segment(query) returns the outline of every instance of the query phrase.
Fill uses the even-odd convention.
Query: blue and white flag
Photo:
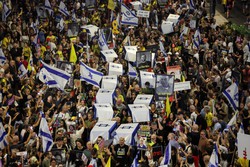
[[[4,65],[6,61],[6,58],[3,52],[2,48],[0,48],[0,65]]]
[[[238,132],[238,133],[245,134],[244,129],[244,127],[242,121]]]
[[[49,1],[50,0],[45,0],[45,5],[44,6],[47,11],[48,9],[49,14],[51,15],[53,12],[53,10]]]
[[[125,4],[122,4],[122,17],[121,24],[125,25],[129,25],[138,26],[138,19],[136,15],[129,10]]]
[[[57,27],[60,31],[61,32],[64,28],[64,20],[65,19],[61,18],[59,23],[57,23],[56,29]]]
[[[64,88],[71,76],[71,75],[64,71],[58,68],[53,67],[43,62],[42,62],[44,70],[41,70],[41,74],[38,74],[42,76],[39,76],[39,78],[41,81],[52,87],[56,87],[62,90],[64,90]],[[41,79],[42,77],[42,81]]]
[[[139,166],[138,161],[138,155],[137,153],[131,165],[131,167],[138,167]]]
[[[70,15],[68,10],[65,4],[61,1],[59,5],[59,13],[60,11],[63,15],[68,16]]]
[[[101,50],[108,50],[109,49],[107,43],[107,42],[104,35],[102,30],[99,30],[99,36],[98,43]]]
[[[229,122],[228,122],[226,130],[227,129],[228,129],[232,126],[236,124],[236,122],[238,115],[238,111],[236,111],[236,112]]]
[[[195,32],[193,40],[193,42],[196,48],[199,48],[201,41],[201,35],[199,30],[198,28]]]
[[[219,163],[218,154],[218,149],[216,144],[215,143],[213,151],[211,155],[208,167],[218,167]]]
[[[128,71],[129,77],[133,77],[133,78],[137,77],[137,72],[136,71],[130,63],[128,63]]]
[[[160,49],[164,56],[166,56],[167,55],[163,44],[162,41],[159,41],[159,43]]]
[[[53,145],[53,139],[51,133],[50,133],[48,125],[46,120],[44,114],[42,114],[42,118],[40,124],[38,136],[42,138],[43,152],[47,152],[51,150]]]
[[[95,86],[99,88],[100,87],[99,85],[103,75],[104,74],[88,66],[82,62],[80,62],[80,68],[81,78],[79,79],[86,81],[86,82]]]
[[[170,141],[165,150],[164,156],[160,164],[161,165],[169,165],[171,160],[171,146]]]
[[[227,99],[231,105],[234,110],[235,111],[236,111],[239,105],[239,98],[238,89],[238,85],[235,81],[235,83],[233,83],[226,89],[222,92],[223,94]]]
[[[36,21],[31,23],[30,27],[33,28],[34,32],[37,34],[39,31],[39,21],[37,17]]]
[[[7,134],[3,126],[2,122],[0,122],[0,148],[1,150],[5,148],[8,144],[7,138]]]
[[[193,0],[190,0],[190,9],[195,9],[196,8],[194,3]]]
[[[11,11],[6,4],[6,3],[3,4],[2,15],[2,20],[4,23],[9,15],[10,15]]]
[[[22,62],[20,62],[18,68],[18,77],[21,78],[25,75],[26,75],[28,71],[25,67]]]

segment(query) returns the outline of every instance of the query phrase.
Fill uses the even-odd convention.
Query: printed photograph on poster
[[[51,151],[53,156],[55,157],[57,163],[65,163],[66,161],[66,153],[64,149],[52,149]]]
[[[175,79],[174,75],[156,75],[156,85],[155,94],[156,100],[163,100],[165,99],[167,95],[172,95],[174,91],[174,77]]]
[[[71,23],[67,25],[69,26],[68,27],[67,36],[70,37],[76,37],[78,35],[79,29],[79,25],[76,23]]]
[[[180,79],[181,81],[181,68],[178,64],[177,66],[167,66],[166,70],[167,68],[167,74],[170,75],[175,75],[175,79]]]
[[[136,55],[137,69],[140,70],[147,69],[151,67],[151,64],[152,56],[150,51],[139,51],[135,53],[137,54]]]
[[[74,88],[74,83],[73,74],[72,76],[74,69],[73,63],[69,62],[61,61],[57,61],[57,68],[58,68],[70,74],[71,74],[71,76],[67,84],[66,83],[65,89],[70,89]]]

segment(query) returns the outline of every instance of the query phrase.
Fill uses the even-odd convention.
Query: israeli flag
[[[18,68],[18,77],[21,78],[26,75],[28,71],[25,67],[22,62],[20,62]]]
[[[149,106],[151,104],[153,97],[153,95],[142,94],[138,94],[136,97],[136,98],[133,103],[136,104],[146,104],[144,105]]]
[[[88,31],[92,39],[94,37],[96,32],[98,32],[99,27],[98,27],[94,25],[90,25],[92,24],[88,25],[81,26],[82,29],[86,29],[87,31],[87,33]]]
[[[3,150],[8,144],[7,138],[7,134],[5,130],[1,121],[0,122],[0,149]]]
[[[109,75],[123,75],[123,68],[122,64],[119,64],[111,62],[109,64]]]
[[[112,49],[107,49],[109,50],[105,50],[101,51],[101,53],[103,57],[106,62],[113,62],[115,58],[119,57],[118,56],[114,50]]]
[[[65,4],[61,1],[59,5],[59,13],[60,11],[63,15],[68,16],[70,15],[67,8]]]
[[[99,88],[100,87],[99,85],[101,80],[103,76],[103,73],[100,72],[88,66],[82,62],[80,62],[80,68],[81,78],[79,79],[86,81],[86,82],[95,86]]]
[[[137,132],[139,129],[140,128],[139,123],[125,123],[127,124],[122,124],[115,130],[115,134],[113,142],[114,145],[119,143],[119,138],[121,137],[125,138],[125,144],[130,145],[135,145],[138,139],[137,138]]]
[[[115,90],[109,90],[103,89],[99,89],[96,96],[96,103],[100,104],[107,103],[108,103],[112,105],[114,104],[113,99],[114,101],[115,93],[114,95]]]
[[[2,48],[0,48],[0,65],[4,65],[6,61],[6,58],[3,52]]]
[[[167,56],[164,46],[162,42],[163,41],[159,41],[159,43],[160,49],[164,56]]]
[[[138,26],[138,19],[135,14],[130,11],[125,4],[122,4],[122,17],[121,24],[125,25],[129,25]]]
[[[169,165],[171,160],[171,142],[169,142],[165,150],[164,156],[160,164],[161,165]]]
[[[222,92],[224,96],[225,96],[231,105],[235,112],[239,106],[239,98],[238,89],[238,85],[235,81],[235,83],[233,83],[226,89]]]
[[[39,20],[37,18],[35,22],[36,23],[32,22],[30,27],[33,28],[34,32],[37,33],[39,32]]]
[[[126,52],[125,56],[125,60],[126,60],[130,62],[135,62],[136,60],[136,58],[137,46],[124,46]]]
[[[109,50],[107,43],[107,42],[104,35],[102,30],[99,30],[99,36],[98,43],[101,50]]]
[[[236,111],[236,112],[229,122],[228,121],[227,128],[227,129],[236,124],[236,122],[238,115],[238,111]]]
[[[64,90],[64,88],[68,81],[71,76],[71,75],[64,71],[58,68],[53,67],[43,62],[42,62],[44,70],[41,70],[41,71],[39,75],[39,79],[44,83],[52,87],[56,87],[62,90]]]
[[[219,163],[218,154],[218,149],[216,144],[215,143],[213,151],[211,155],[208,167],[218,167]]]
[[[199,48],[201,41],[201,35],[199,30],[198,28],[195,32],[193,40],[193,42],[196,48]]]
[[[190,9],[195,9],[195,5],[193,1],[194,0],[190,0]]]
[[[128,63],[128,72],[129,76],[133,78],[137,77],[137,72],[136,71],[130,63]]]
[[[10,15],[11,11],[6,4],[6,3],[3,4],[2,15],[2,20],[4,23],[9,15]]]
[[[118,81],[117,75],[112,75],[108,76],[103,76],[102,80],[102,84],[101,88],[103,89],[112,90],[116,89]]]
[[[150,88],[155,88],[155,78],[156,78],[154,73],[152,72],[140,71],[140,80],[141,88],[146,88],[145,83],[148,82],[150,83]]]
[[[48,125],[46,120],[44,114],[42,114],[42,118],[40,123],[39,132],[38,136],[42,138],[43,152],[47,152],[51,150],[53,145],[53,139],[51,133],[50,133]]]
[[[150,115],[149,108],[144,104],[129,104],[128,106],[130,110],[132,116],[133,122],[145,122],[150,121]]]
[[[138,167],[139,166],[138,161],[138,155],[137,153],[132,163],[131,167]]]
[[[108,140],[112,138],[111,134],[112,134],[117,127],[117,125],[116,121],[98,121],[95,125],[91,131],[90,136],[90,141],[93,143],[95,143],[98,137],[99,136],[101,136],[105,139],[103,140]]]
[[[97,103],[99,104],[94,104],[94,109],[95,117],[98,118],[98,121],[111,121],[111,120],[113,117],[113,110],[112,106],[108,103],[107,104],[103,104]]]
[[[61,18],[59,24],[58,22],[56,28],[60,30],[60,33],[64,28],[64,20],[65,19]]]
[[[53,12],[53,10],[49,1],[50,0],[45,0],[45,5],[44,6],[47,11],[48,9],[49,14],[51,15]]]

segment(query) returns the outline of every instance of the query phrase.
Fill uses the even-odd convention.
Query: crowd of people
[[[133,122],[129,109],[127,104],[132,104],[138,94],[154,94],[155,90],[151,87],[142,88],[139,77],[129,78],[128,71],[129,62],[125,59],[126,52],[124,48],[128,43],[132,46],[137,46],[137,50],[155,52],[155,57],[152,61],[152,66],[144,70],[158,74],[167,74],[166,67],[171,66],[177,66],[181,68],[182,79],[175,78],[175,82],[190,81],[191,89],[173,92],[171,103],[171,113],[167,115],[165,101],[160,105],[153,99],[149,107],[151,121],[140,123],[141,125],[150,127],[146,139],[138,135],[138,142],[134,145],[125,144],[125,138],[121,137],[118,144],[107,143],[103,137],[99,136],[95,142],[90,141],[89,137],[92,129],[98,121],[93,108],[99,88],[85,81],[76,82],[81,79],[80,61],[106,75],[108,74],[108,62],[101,56],[97,33],[92,37],[81,27],[89,24],[94,25],[102,29],[114,29],[111,22],[121,16],[120,1],[115,2],[116,6],[112,13],[108,6],[108,0],[93,1],[94,5],[89,0],[63,0],[70,14],[66,16],[58,10],[59,0],[49,0],[52,10],[46,9],[44,0],[6,0],[1,2],[1,11],[5,10],[5,4],[10,10],[10,14],[2,16],[3,20],[0,24],[1,56],[7,58],[1,63],[0,74],[0,109],[1,121],[7,135],[7,142],[3,146],[1,137],[0,166],[16,167],[21,165],[49,167],[70,166],[90,166],[94,164],[98,166],[117,166],[122,167],[131,166],[136,156],[140,166],[159,166],[166,155],[165,149],[170,141],[178,144],[177,148],[171,145],[171,166],[207,167],[214,148],[215,142],[219,153],[219,163],[220,167],[235,166],[249,167],[249,161],[238,156],[236,142],[238,132],[242,123],[245,134],[250,134],[250,42],[249,36],[230,29],[230,22],[226,25],[217,25],[216,20],[209,17],[205,8],[206,2],[202,0],[187,1],[183,0],[156,1],[156,0],[142,1],[141,9],[150,11],[149,18],[139,18],[138,26],[123,25],[119,24],[116,32],[112,34],[108,41],[109,47],[114,49],[118,57],[111,61],[122,65],[124,74],[119,76],[113,107],[114,113],[113,120],[119,125]],[[72,43],[75,49],[77,60],[73,65],[73,69],[64,68],[71,71],[72,80],[64,90],[52,88],[39,80],[39,73],[43,66],[42,61],[54,67],[58,67],[58,62],[69,62]],[[43,143],[39,134],[39,126],[44,113],[53,141],[53,148],[47,152],[43,152]],[[237,83],[239,91],[237,96],[239,104],[235,112],[222,92],[233,83]],[[174,25],[172,33],[162,34],[161,23],[167,20],[169,14],[179,14],[178,22]],[[136,15],[137,10],[128,0],[121,1]],[[199,46],[195,45],[194,34],[198,28],[200,35]],[[227,126],[234,114],[238,114],[236,123]],[[154,155],[153,148],[160,146],[161,150],[159,156]],[[29,71],[22,76],[21,64]],[[75,122],[77,127],[69,126],[67,122]],[[187,27],[189,31],[183,32],[183,27]],[[194,20],[196,26],[190,26]],[[161,42],[164,48],[159,48]]]

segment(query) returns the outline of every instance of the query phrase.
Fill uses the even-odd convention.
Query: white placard
[[[102,80],[102,84],[101,88],[109,90],[114,90],[116,88],[117,84],[117,77],[116,75],[112,75],[110,76],[103,76]]]
[[[134,123],[135,122],[145,122],[150,121],[150,117],[149,108],[144,104],[129,104],[128,106],[131,112],[132,118]]]
[[[114,145],[119,143],[119,139],[120,137],[124,137],[125,139],[125,144],[129,145],[133,145],[136,144],[137,140],[138,140],[137,137],[137,132],[139,128],[139,124],[137,123],[130,123],[126,124],[122,124],[115,130],[115,134],[116,134],[114,137],[113,143]]]
[[[189,24],[191,29],[195,29],[196,27],[196,20],[190,20],[190,23]]]
[[[113,109],[111,105],[109,104],[103,104],[97,103],[99,104],[94,104],[94,106],[95,116],[98,117],[98,121],[111,121],[111,120],[113,117]]]
[[[187,82],[178,82],[174,83],[174,91],[178,91],[187,90],[191,89],[190,81],[185,81]]]
[[[161,27],[162,29],[163,34],[168,34],[174,32],[174,23],[170,21],[162,21]]]
[[[115,130],[116,126],[117,126],[116,121],[98,121],[95,125],[91,131],[90,136],[90,141],[93,143],[95,143],[98,137],[98,136],[102,136],[104,139],[105,140],[109,140],[111,136],[111,133]]]
[[[123,68],[122,64],[119,64],[110,62],[109,65],[109,75],[122,75],[123,73]]]
[[[98,27],[94,25],[85,25],[80,27],[83,29],[86,29],[90,32],[91,38],[95,36],[95,32],[98,32],[99,27]]]
[[[149,16],[150,12],[148,11],[142,10],[138,10],[137,13],[137,17],[149,18]]]
[[[238,146],[238,157],[243,158],[247,158],[245,159],[250,160],[250,135],[239,133],[237,134]]]
[[[180,16],[178,15],[173,14],[169,14],[168,19],[167,17],[167,21],[173,22],[175,25],[177,23]]]
[[[98,93],[97,91],[96,99],[96,103],[109,103],[113,105],[113,102],[114,90],[99,89]]]
[[[125,60],[132,62],[135,62],[136,60],[136,58],[137,46],[124,46],[124,47],[126,51]]]
[[[153,96],[153,95],[140,94],[139,93],[133,103],[136,104],[144,104],[148,106],[149,106],[152,100]]]
[[[137,11],[142,8],[142,3],[138,1],[133,1],[135,2],[130,2],[130,5],[131,3],[136,11]]]
[[[109,62],[113,62],[114,59],[118,57],[118,56],[114,50],[112,49],[108,49],[110,50],[105,50],[101,51],[102,54],[105,60],[105,61]]]
[[[148,82],[150,83],[150,87],[149,85],[150,88],[155,88],[155,74],[152,72],[140,71],[140,78],[141,88],[146,88],[145,83]]]

